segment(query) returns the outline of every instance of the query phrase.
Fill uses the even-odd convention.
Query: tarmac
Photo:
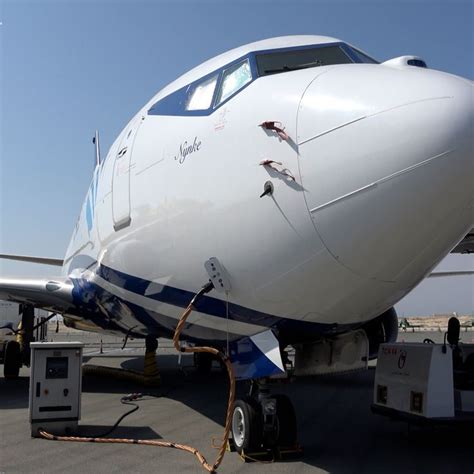
[[[292,383],[276,387],[275,391],[289,395],[296,409],[300,441],[305,453],[300,459],[266,463],[244,463],[236,453],[227,453],[218,471],[224,473],[430,473],[474,473],[473,431],[463,432],[455,428],[437,430],[413,427],[372,414],[370,410],[375,370],[373,364],[369,370],[350,374],[298,379]],[[222,434],[227,397],[227,376],[216,367],[208,378],[200,378],[192,366],[192,358],[184,355],[180,363],[169,341],[161,342],[158,361],[161,370],[162,386],[156,390],[120,381],[88,376],[83,378],[82,412],[79,433],[88,437],[108,430],[129,407],[120,403],[120,398],[126,393],[143,392],[150,394],[139,402],[140,409],[126,418],[110,436],[120,438],[161,439],[185,443],[200,449],[211,463],[218,452],[211,446],[213,436],[218,441]],[[0,378],[0,474],[21,473],[205,473],[193,455],[172,449],[134,445],[64,442],[30,438],[28,418],[28,398],[29,368],[22,368],[20,378],[13,381]],[[119,339],[104,339],[101,355],[97,336],[84,335],[86,361],[94,364],[138,369],[143,366],[143,342],[133,340],[124,352]],[[428,338],[438,341],[443,337],[440,332],[400,332],[399,340],[418,341]],[[473,332],[461,335],[469,342],[474,338]],[[73,339],[70,335],[58,334],[54,339]],[[238,389],[241,395],[247,390],[244,383]]]

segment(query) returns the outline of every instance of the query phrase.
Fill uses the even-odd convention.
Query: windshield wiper
[[[280,68],[265,70],[264,72],[269,74],[274,73],[291,71],[303,69],[320,66],[323,64],[321,60],[317,60],[312,62],[293,66],[284,65]]]

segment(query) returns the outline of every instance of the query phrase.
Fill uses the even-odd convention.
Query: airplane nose
[[[473,127],[474,113],[473,84],[461,78],[438,72],[407,68],[396,70],[382,66],[370,66],[343,78],[326,74],[313,81],[302,98],[298,115],[298,138],[301,180],[306,190],[306,201],[317,232],[334,258],[357,275],[393,283],[415,269],[420,278],[464,236],[473,225],[474,178]]]

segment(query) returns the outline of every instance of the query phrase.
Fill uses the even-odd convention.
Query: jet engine
[[[396,342],[398,334],[398,318],[395,309],[392,307],[381,315],[363,326],[362,328],[366,333],[369,343],[369,359],[374,359],[377,357],[380,344],[388,342]]]
[[[356,370],[366,369],[368,365],[368,360],[376,358],[381,343],[396,341],[398,333],[398,322],[395,308],[391,308],[378,317],[356,330],[312,343],[299,344],[295,345],[295,375],[299,376],[329,374],[341,373]]]

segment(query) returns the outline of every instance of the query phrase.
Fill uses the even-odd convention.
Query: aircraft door
[[[130,224],[131,220],[130,183],[130,173],[132,150],[137,131],[141,123],[141,118],[139,117],[132,121],[125,131],[115,156],[112,187],[112,210],[114,227],[115,231],[122,229]]]

